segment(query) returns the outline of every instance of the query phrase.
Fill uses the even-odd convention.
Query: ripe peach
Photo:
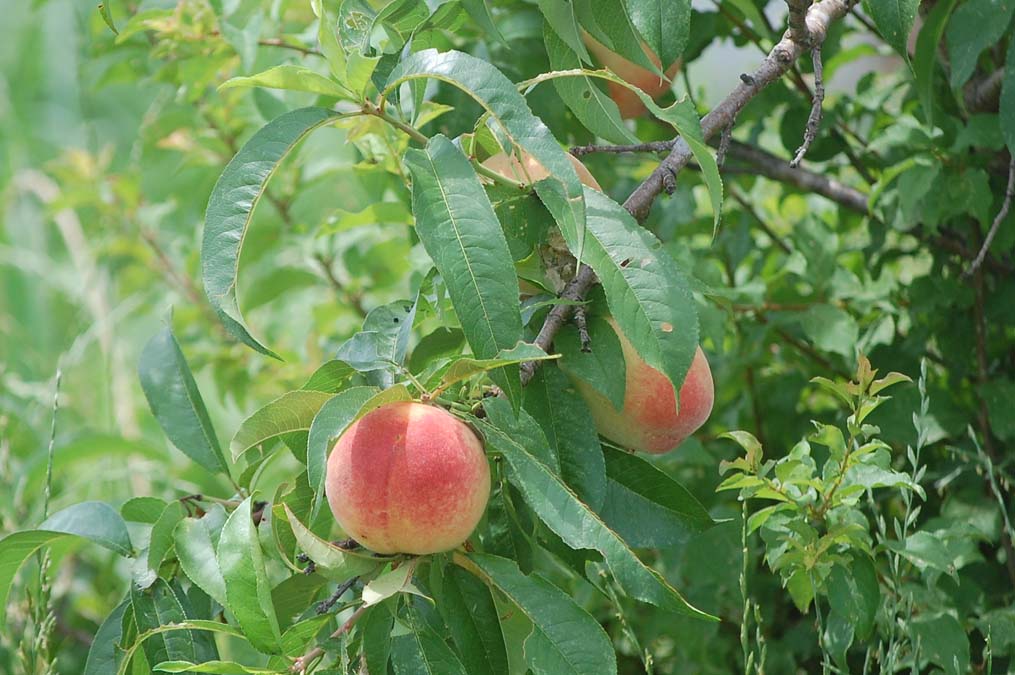
[[[368,549],[378,553],[406,553],[420,555],[449,550],[464,542],[478,523],[485,509],[490,494],[490,475],[486,457],[480,440],[467,425],[439,407],[412,402],[393,402],[375,409],[351,425],[338,440],[328,460],[326,479],[326,495],[335,518],[348,535]]]
[[[653,99],[657,99],[670,88],[670,82],[679,71],[682,63],[679,59],[665,70],[666,79],[651,71],[626,59],[583,31],[583,40],[593,56],[605,67],[627,82],[639,88]],[[647,109],[637,94],[627,88],[613,82],[607,82],[609,94],[618,107],[622,118],[627,119],[639,117],[645,113]],[[643,40],[642,45],[643,50],[653,64],[661,69],[661,60]]]
[[[661,454],[673,449],[704,424],[711,412],[714,398],[714,384],[708,363],[702,350],[698,347],[680,391],[679,412],[672,384],[666,376],[646,363],[619,329],[611,317],[610,322],[620,339],[626,366],[626,384],[623,410],[617,410],[611,401],[585,381],[575,378],[576,387],[588,405],[600,434],[621,446],[654,454]]]

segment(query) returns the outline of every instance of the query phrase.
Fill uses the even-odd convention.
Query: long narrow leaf
[[[298,142],[311,131],[340,117],[339,113],[319,107],[307,107],[287,113],[273,120],[254,135],[228,164],[214,187],[207,207],[201,255],[204,287],[210,302],[227,330],[245,344],[266,355],[278,357],[253,337],[246,328],[237,303],[236,290],[240,251],[252,218],[254,209],[266,189],[267,183],[279,164]]]

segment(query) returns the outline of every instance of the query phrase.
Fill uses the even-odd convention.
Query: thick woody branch
[[[1008,179],[1002,205],[989,230],[977,255],[966,272],[966,276],[972,276],[983,263],[1002,222],[1007,216],[1011,207],[1012,201],[1015,196],[1015,154],[1010,159]]]
[[[772,50],[762,63],[753,73],[742,77],[740,82],[732,92],[700,121],[704,138],[711,138],[731,123],[742,109],[764,88],[788,72],[796,60],[806,51],[805,47],[785,36]],[[689,145],[681,138],[674,146],[669,155],[645,181],[633,192],[624,205],[641,223],[646,218],[654,200],[664,188],[664,177],[675,175],[686,166],[692,156]],[[812,40],[823,43],[830,24],[845,15],[851,3],[841,0],[822,0],[811,7],[807,15],[807,24]]]
[[[754,73],[741,76],[740,81],[731,93],[700,121],[703,134],[707,140],[732,125],[740,111],[765,87],[790,71],[794,63],[807,49],[807,45],[796,42],[788,36],[778,42]],[[668,155],[646,180],[638,186],[625,202],[623,206],[639,223],[647,218],[654,200],[688,163],[693,155],[684,139],[678,139]],[[829,25],[846,14],[851,6],[853,0],[821,0],[809,7],[804,21],[811,41],[819,43],[824,41]],[[573,308],[572,304],[559,304],[550,311],[535,341],[542,350],[548,351],[554,337],[570,316]],[[564,290],[563,298],[574,301],[581,300],[596,281],[595,273],[583,264],[575,277]],[[522,383],[528,383],[535,371],[537,364],[530,362],[522,365]]]
[[[794,42],[804,47],[811,45],[811,37],[807,21],[807,12],[811,4],[811,0],[786,0],[788,6],[789,14],[788,20],[789,26],[789,38]]]
[[[729,157],[751,164],[761,175],[782,182],[794,185],[806,191],[816,193],[859,213],[866,213],[868,208],[867,196],[858,190],[832,178],[811,171],[792,167],[782,159],[765,151],[750,145],[738,142],[732,142],[729,149]]]
[[[318,646],[311,649],[302,656],[296,659],[290,668],[290,672],[299,675],[304,675],[315,661],[324,655],[324,649]],[[346,622],[330,635],[330,639],[336,639],[352,629],[356,622],[360,619],[367,609],[367,605],[361,605],[347,620]]]
[[[744,163],[735,167],[729,167],[727,171],[744,171],[744,165],[749,165],[751,171],[767,178],[795,186],[805,191],[821,195],[842,206],[858,213],[873,217],[869,212],[867,196],[862,192],[830,177],[804,169],[790,167],[784,160],[757,147],[733,141],[729,151],[730,157]],[[967,260],[975,261],[979,254],[964,244],[963,237],[942,227],[937,234],[927,234],[919,225],[908,233],[925,244],[947,251]],[[992,255],[981,247],[983,258],[980,264],[998,274],[1015,274],[1015,268],[1004,260]],[[999,211],[1002,220],[1007,215]],[[1015,184],[1010,192],[1015,193]],[[984,240],[989,249],[989,240]],[[1009,186],[1013,176],[1009,175]]]

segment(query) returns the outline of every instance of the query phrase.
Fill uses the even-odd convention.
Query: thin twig
[[[309,665],[324,654],[324,649],[319,646],[315,646],[302,656],[296,659],[291,667],[291,672],[299,674],[305,674]],[[330,635],[331,640],[340,637],[351,629],[359,618],[365,613],[367,606],[362,604],[349,618],[346,622]]]
[[[812,106],[808,119],[805,130],[803,143],[798,149],[794,158],[790,163],[790,167],[797,168],[816,137],[822,116],[825,89],[823,79],[823,68],[821,54],[821,43],[816,43],[812,50],[815,84]]]
[[[756,211],[751,204],[734,184],[731,182],[727,187],[731,197],[740,204],[743,209],[755,220],[770,239],[784,252],[788,254],[791,252],[791,248],[768,224]]]
[[[317,49],[287,42],[279,38],[268,38],[257,41],[260,46],[268,46],[282,48],[297,51],[305,55],[310,55],[323,57],[323,53]]]
[[[352,588],[359,579],[359,576],[355,576],[339,585],[335,592],[327,599],[317,604],[316,612],[320,615],[328,613],[330,610],[350,588]]]
[[[579,334],[580,348],[582,352],[588,353],[592,351],[591,346],[591,340],[588,327],[586,310],[584,306],[579,306],[574,309],[574,318]]]
[[[1002,222],[1007,216],[1011,207],[1012,201],[1015,196],[1015,154],[1013,154],[1010,161],[1008,179],[1003,202],[1000,210],[996,216],[988,232],[978,253],[965,273],[965,277],[970,277],[979,269],[987,255],[991,244]]]
[[[818,194],[842,206],[876,220],[876,216],[869,213],[867,196],[862,192],[835,179],[803,168],[792,168],[781,158],[757,147],[734,141],[730,145],[729,156],[750,166],[751,172],[773,180],[793,185],[805,191]],[[948,251],[967,260],[972,260],[977,255],[964,242],[962,237],[947,228],[940,228],[937,234],[931,235],[924,232],[922,228],[916,227],[907,233],[925,244]],[[1015,267],[988,252],[983,262],[984,266],[999,274],[1015,274]],[[742,167],[728,164],[725,169],[726,173],[740,171]]]
[[[735,118],[723,129],[720,136],[720,140],[717,152],[716,159],[718,166],[722,167],[725,162],[732,136],[733,128],[735,124]]]
[[[753,146],[733,141],[729,150],[730,157],[749,163],[761,174],[768,178],[791,184],[809,192],[814,192],[850,209],[863,214],[868,213],[868,200],[866,195],[858,190],[827,176],[803,169],[791,167],[783,159]]]
[[[316,253],[312,256],[318,264],[327,280],[337,295],[356,311],[362,317],[367,316],[367,311],[362,303],[362,297],[360,293],[350,291],[337,277],[332,266],[332,262],[322,254]]]
[[[594,153],[606,153],[619,154],[649,152],[663,152],[671,150],[676,140],[667,140],[628,145],[594,145],[576,146],[570,149],[570,153],[577,158]]]
[[[866,17],[857,10],[855,5],[850,11],[850,15],[860,23],[867,31],[871,35],[878,36],[880,33],[876,26]]]
[[[548,314],[535,340],[535,344],[545,351],[549,349],[554,337],[570,316],[574,304],[566,302],[554,306]],[[595,272],[588,266],[583,264],[576,275],[567,285],[561,294],[561,298],[575,302],[580,301],[596,282]],[[521,364],[521,381],[523,385],[527,384],[532,378],[541,362],[537,361],[531,361]]]

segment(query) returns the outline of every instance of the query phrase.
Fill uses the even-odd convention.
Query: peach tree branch
[[[740,111],[764,88],[790,71],[796,61],[806,50],[806,46],[786,35],[769,53],[755,71],[742,77],[738,85],[700,121],[704,139],[709,139],[733,123]],[[681,170],[690,162],[692,155],[690,148],[683,139],[677,139],[669,154],[649,176],[630,195],[622,206],[639,222],[645,221],[656,198]],[[809,7],[805,19],[810,38],[819,43],[824,41],[831,23],[843,17],[851,8],[854,0],[821,0]],[[574,305],[567,303],[557,305],[549,312],[535,340],[536,345],[546,352],[557,333],[571,315]],[[574,278],[564,289],[562,298],[573,301],[581,301],[596,281],[594,271],[583,264]],[[538,365],[535,361],[523,364],[521,376],[523,384],[531,380]]]

